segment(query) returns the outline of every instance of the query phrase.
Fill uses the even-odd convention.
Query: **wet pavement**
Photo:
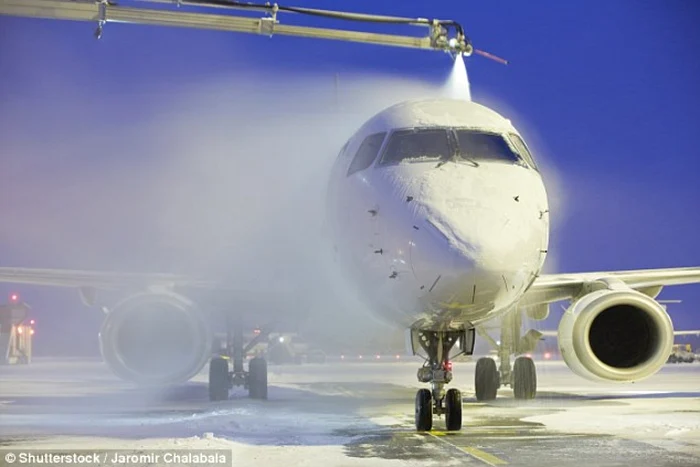
[[[181,439],[209,434],[217,438],[261,448],[335,447],[346,460],[368,465],[381,465],[389,460],[404,465],[626,466],[631,465],[675,466],[700,465],[700,390],[700,365],[671,366],[647,382],[631,385],[599,385],[582,381],[559,362],[543,362],[539,370],[540,390],[535,401],[515,401],[509,389],[500,390],[498,399],[490,403],[477,403],[473,393],[473,363],[455,364],[455,382],[464,394],[464,426],[460,432],[444,432],[444,420],[436,419],[432,433],[416,433],[413,423],[413,401],[417,387],[414,363],[337,364],[271,367],[269,401],[251,401],[242,390],[234,390],[230,401],[209,403],[203,374],[192,382],[163,390],[139,389],[115,379],[100,362],[46,362],[23,368],[11,368],[0,374],[0,447],[29,446],[62,439],[77,446],[89,439],[134,439],[162,438]]]

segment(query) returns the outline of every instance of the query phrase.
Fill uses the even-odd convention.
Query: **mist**
[[[328,76],[285,75],[284,79],[252,73],[218,77],[204,82],[159,86],[157,93],[93,94],[61,84],[62,92],[15,99],[7,110],[15,115],[2,138],[5,167],[1,182],[13,202],[3,204],[0,213],[7,224],[18,227],[0,231],[0,242],[8,252],[3,262],[8,265],[146,272],[172,272],[220,280],[222,284],[259,300],[259,312],[275,311],[304,318],[311,333],[336,339],[341,329],[350,335],[378,325],[367,312],[367,321],[356,317],[365,311],[354,290],[341,280],[330,261],[331,247],[325,234],[325,194],[330,168],[341,146],[368,117],[401,100],[437,96],[440,87],[391,76],[354,75]],[[71,332],[79,332],[73,322]]]
[[[471,101],[471,92],[469,79],[463,56],[462,54],[457,54],[454,58],[453,67],[445,86],[445,91],[448,96],[452,98]]]
[[[171,272],[215,280],[234,293],[225,294],[223,303],[201,292],[194,297],[203,307],[223,307],[252,316],[245,326],[261,326],[269,313],[284,316],[284,323],[318,341],[340,346],[368,345],[373,349],[402,342],[401,331],[376,320],[333,262],[325,222],[325,195],[330,169],[342,145],[370,116],[402,100],[435,97],[471,99],[467,69],[459,56],[444,82],[428,83],[395,76],[368,74],[312,75],[286,73],[284,78],[252,72],[221,75],[198,82],[182,83],[133,84],[114,92],[97,87],[84,87],[59,79],[30,96],[14,96],[5,108],[2,154],[5,165],[0,180],[10,202],[2,205],[0,214],[10,228],[0,230],[0,245],[5,245],[4,265],[142,272]],[[63,353],[61,346],[75,346],[88,335],[94,351],[101,315],[90,310],[88,320],[75,293],[64,311],[54,298],[43,305],[56,315],[49,318],[50,325],[66,332],[39,333],[45,343],[51,340],[52,353]],[[112,306],[119,296],[105,296],[102,304]]]

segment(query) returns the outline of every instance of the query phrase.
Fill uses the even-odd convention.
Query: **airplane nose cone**
[[[420,200],[420,213],[428,227],[441,233],[433,240],[446,242],[450,248],[484,269],[502,271],[518,269],[542,248],[543,226],[541,212],[546,209],[546,198],[540,177],[532,171],[521,167],[497,164],[472,167],[461,164],[449,164],[426,172],[419,182]]]
[[[483,205],[473,205],[471,201],[461,200],[447,200],[444,206],[427,209],[424,223],[428,231],[434,231],[433,248],[441,248],[461,257],[482,269],[497,271],[510,271],[517,268],[531,255],[522,248],[527,244],[532,229],[531,223],[526,222],[523,216],[508,212],[503,206],[496,203],[487,203]]]
[[[472,167],[462,164],[447,164],[442,167],[428,170],[416,179],[411,191],[416,192],[414,211],[415,224],[411,252],[411,263],[415,276],[427,289],[451,296],[458,296],[461,303],[491,298],[504,288],[509,290],[520,287],[541,260],[546,243],[546,221],[542,221],[541,211],[546,209],[546,198],[539,175],[521,167],[502,165]]]

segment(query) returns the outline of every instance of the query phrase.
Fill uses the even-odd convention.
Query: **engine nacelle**
[[[207,315],[203,314],[190,300],[178,294],[167,292],[145,292],[127,298],[114,307],[107,315],[100,332],[100,345],[103,358],[115,374],[123,379],[147,385],[165,385],[187,381],[201,370],[211,356],[212,334]]]
[[[561,353],[568,366],[578,375],[588,379],[618,382],[630,382],[640,380],[653,375],[665,364],[672,349],[674,334],[672,321],[662,306],[649,296],[627,288],[619,288],[598,290],[585,295],[573,303],[564,314],[558,329],[558,340]]]

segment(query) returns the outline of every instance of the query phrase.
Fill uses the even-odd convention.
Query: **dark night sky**
[[[700,5],[691,0],[604,1],[600,0],[457,2],[356,1],[348,2],[299,1],[296,5],[393,15],[450,18],[461,22],[477,47],[509,59],[508,67],[474,56],[467,61],[474,100],[494,107],[513,120],[551,176],[552,220],[551,269],[564,272],[700,265],[700,152],[697,133],[700,126]],[[130,198],[126,205],[95,206],[95,200],[111,196],[100,180],[105,173],[129,192],[133,183],[140,187],[167,170],[168,156],[158,151],[161,141],[142,128],[166,112],[176,90],[225,77],[233,88],[250,73],[263,77],[257,90],[273,96],[290,88],[288,76],[301,72],[331,84],[337,72],[343,85],[346,75],[376,73],[441,85],[452,67],[446,54],[338,42],[129,25],[107,24],[102,41],[92,39],[93,24],[2,17],[0,21],[0,150],[5,169],[0,177],[2,232],[0,243],[1,264],[11,266],[165,268],[163,260],[141,261],[156,240],[145,223],[151,204]],[[35,308],[40,334],[48,327],[66,331],[81,321],[91,336],[101,317],[81,308],[75,294],[37,288],[4,286],[1,291],[19,290]],[[700,285],[666,289],[661,297],[684,300],[669,309],[678,329],[700,326]],[[110,240],[92,242],[91,236],[105,236],[104,231],[119,232],[123,245]],[[237,106],[233,101],[228,109],[233,114],[251,113],[250,102]],[[306,25],[342,24],[299,18]],[[417,32],[411,29],[374,27],[371,30]],[[70,219],[71,228],[65,228],[61,219]],[[298,19],[281,16],[283,23]],[[89,249],[89,255],[71,254]]]

